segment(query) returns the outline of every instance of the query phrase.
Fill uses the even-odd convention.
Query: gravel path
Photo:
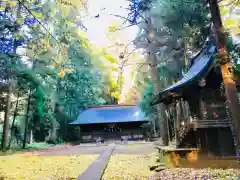
[[[149,170],[149,165],[153,164],[156,161],[157,157],[155,156],[156,152],[156,151],[155,147],[153,143],[143,143],[139,144],[137,143],[135,144],[130,144],[116,145],[115,149],[112,156],[111,157],[107,167],[103,176],[102,180],[148,180],[154,173]]]
[[[111,144],[113,145],[109,145],[105,152],[101,154],[99,158],[94,161],[88,168],[88,169],[77,178],[77,180],[100,180],[109,161],[109,157],[110,158],[115,147],[115,144]]]
[[[156,152],[156,151],[155,147],[153,143],[145,143],[147,144],[142,143],[140,144],[132,144],[120,145],[116,145],[115,149],[113,153],[114,155],[117,154],[124,154],[135,155],[146,154],[144,155],[150,154]]]
[[[41,156],[64,156],[71,155],[90,154],[101,154],[109,147],[105,145],[98,145],[92,144],[90,145],[85,146],[83,145],[77,145],[75,146],[67,145],[56,147],[34,152]],[[117,144],[113,153],[114,154],[150,154],[157,151],[156,150],[155,147],[153,143],[140,143],[134,144],[130,143],[132,144],[122,144],[124,145]]]
[[[219,169],[201,169],[181,168],[176,168],[174,169],[168,169],[155,174],[151,179],[152,180],[194,180],[198,179],[207,180],[239,180],[240,178],[240,170],[238,169],[225,169],[227,170]]]
[[[69,147],[64,149],[58,149],[54,151],[46,152],[40,152],[39,155],[42,156],[63,156],[72,155],[89,154],[102,154],[107,148],[107,146],[95,146],[89,147],[75,146],[71,146],[73,147]]]

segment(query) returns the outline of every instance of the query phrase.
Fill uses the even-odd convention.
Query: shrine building
[[[91,107],[81,112],[76,120],[69,124],[76,126],[79,130],[79,137],[82,142],[93,142],[100,138],[102,141],[113,140],[123,140],[121,139],[135,140],[144,139],[144,130],[141,126],[145,123],[148,123],[147,117],[145,115],[138,106],[134,105],[123,105],[117,104],[119,105],[105,105],[101,106]]]

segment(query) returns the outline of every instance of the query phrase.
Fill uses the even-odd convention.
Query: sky
[[[107,37],[107,35],[109,32],[109,27],[115,23],[126,26],[130,24],[123,24],[123,20],[121,18],[114,16],[117,15],[127,17],[128,13],[126,9],[128,6],[128,0],[114,0],[114,3],[110,3],[109,0],[88,0],[88,4],[87,11],[81,10],[80,13],[85,18],[81,18],[83,25],[87,28],[86,35],[88,39],[95,46],[103,48],[106,48],[109,53],[114,57],[118,58],[120,52],[111,48],[107,48],[114,43],[111,39],[113,37],[118,39],[119,43],[126,45],[134,40],[139,30],[137,26],[132,26],[118,31],[115,35],[111,35],[111,38]],[[130,88],[132,87],[133,83],[130,77],[132,66],[124,67],[123,77],[124,75],[123,89],[122,96],[127,93]],[[22,55],[26,53],[24,49],[18,48],[18,53],[22,54]],[[133,50],[134,46],[128,44],[128,50],[129,52]],[[27,58],[23,57],[22,59],[24,62],[28,62]],[[115,73],[116,78],[120,73]],[[98,15],[100,16],[98,18],[94,17]]]
[[[123,17],[127,17],[128,13],[127,9],[129,1],[125,0],[114,0],[114,3],[112,3],[108,0],[88,0],[88,6],[87,11],[86,18],[82,19],[83,24],[87,29],[86,33],[87,37],[92,43],[94,45],[100,47],[107,48],[111,52],[107,47],[113,42],[107,36],[109,26],[110,26],[117,21],[121,24],[123,23],[123,20],[120,18],[113,15],[118,15]],[[122,29],[116,36],[121,43],[126,45],[133,41],[138,33],[138,26],[133,26],[131,27]],[[123,86],[124,91],[123,94],[127,93],[132,86],[133,82],[130,77],[132,67],[129,66],[124,69],[124,78],[125,80]],[[238,11],[228,15],[231,16],[239,16]],[[235,41],[239,42],[240,41],[239,37],[233,37]],[[128,47],[130,52],[134,47],[130,45]],[[117,51],[116,53],[111,55],[118,57]],[[100,16],[98,18],[94,17],[98,15]],[[128,24],[122,25],[127,26]]]
[[[234,6],[235,7],[231,10],[228,8],[227,9],[229,10],[227,15],[223,16],[225,17],[222,16],[222,20],[225,21],[229,19],[230,17],[230,19],[239,20],[240,18],[240,6],[238,5],[239,6]],[[239,44],[240,42],[240,36],[236,36],[236,34],[235,34],[230,31],[231,35],[232,35],[233,41],[234,43]],[[230,3],[228,2],[230,1],[226,0],[222,2],[223,4],[224,5],[227,7],[229,7],[229,6],[226,6],[227,5]],[[231,5],[230,8],[231,7],[232,7]]]
[[[87,35],[90,41],[96,45],[99,46],[107,46],[109,42],[106,36],[109,26],[114,23],[113,22],[117,20],[118,21],[122,22],[124,21],[119,18],[114,16],[114,15],[118,15],[126,17],[128,13],[126,9],[128,5],[128,1],[124,0],[114,0],[114,3],[110,3],[109,0],[88,0],[89,7],[88,8],[89,18],[87,18],[83,20],[83,24],[87,27]],[[128,41],[132,41],[135,37],[138,31],[138,28],[133,26],[134,27],[128,28],[123,29],[125,30],[121,30],[125,35],[125,40]],[[94,16],[98,15],[99,13],[99,18],[94,18]]]
[[[128,13],[126,9],[128,6],[128,0],[114,0],[114,3],[110,3],[109,0],[88,0],[88,13],[87,18],[82,21],[87,30],[86,34],[88,39],[96,46],[100,47],[107,48],[111,54],[117,58],[119,55],[117,49],[114,53],[113,47],[112,49],[108,48],[114,42],[109,38],[107,37],[109,26],[110,26],[117,22],[124,27],[129,24],[123,24],[123,20],[121,18],[114,16],[116,15],[120,16],[127,17]],[[133,26],[121,29],[116,33],[110,36],[116,38],[119,43],[126,45],[130,43],[135,39],[139,30],[137,26]],[[130,78],[133,67],[129,66],[124,68],[123,75],[124,79],[122,92],[121,94],[120,101],[123,102],[126,94],[130,89],[133,85],[133,80]],[[128,45],[128,50],[129,52],[133,50],[135,46]],[[99,15],[99,17],[95,18],[96,15]],[[115,76],[118,76],[117,72]]]

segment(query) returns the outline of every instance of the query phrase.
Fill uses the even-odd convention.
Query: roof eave
[[[106,122],[92,123],[93,122],[85,123],[79,123],[75,121],[71,123],[68,124],[71,125],[82,125],[97,124],[104,124],[119,123],[126,123],[141,122],[146,122],[150,120],[146,119],[145,120],[141,120],[131,121],[117,122]]]
[[[197,74],[190,79],[185,82],[181,83],[178,85],[174,87],[172,84],[173,88],[169,87],[159,93],[150,104],[152,106],[156,105],[165,101],[165,100],[175,98],[181,96],[181,92],[183,89],[183,88],[188,86],[192,84],[202,77],[207,73],[205,72],[209,72],[209,69],[213,67],[213,61],[211,61],[212,57],[212,56],[216,51],[216,47],[214,46],[213,45],[206,47],[205,50],[206,51],[202,50],[201,53],[203,54],[199,54],[194,58],[200,58],[199,61],[201,61],[201,56],[202,58],[205,54],[206,53],[210,54],[209,59],[207,63],[204,67],[202,67],[198,74]],[[193,64],[190,69],[195,66]],[[212,48],[214,47],[214,51]],[[184,76],[182,80],[185,78]],[[187,71],[190,72],[190,71],[191,70]]]

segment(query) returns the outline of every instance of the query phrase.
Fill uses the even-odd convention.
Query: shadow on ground
[[[44,156],[64,156],[71,155],[90,154],[102,154],[107,148],[107,146],[105,145],[99,145],[93,144],[90,146],[89,144],[88,146],[80,145],[71,146],[61,149],[57,149],[53,151],[44,151],[39,153],[39,155]],[[149,154],[155,152],[157,152],[153,143],[141,143],[139,144],[126,144],[120,145],[122,144],[116,144],[115,150],[114,150],[113,154]]]

